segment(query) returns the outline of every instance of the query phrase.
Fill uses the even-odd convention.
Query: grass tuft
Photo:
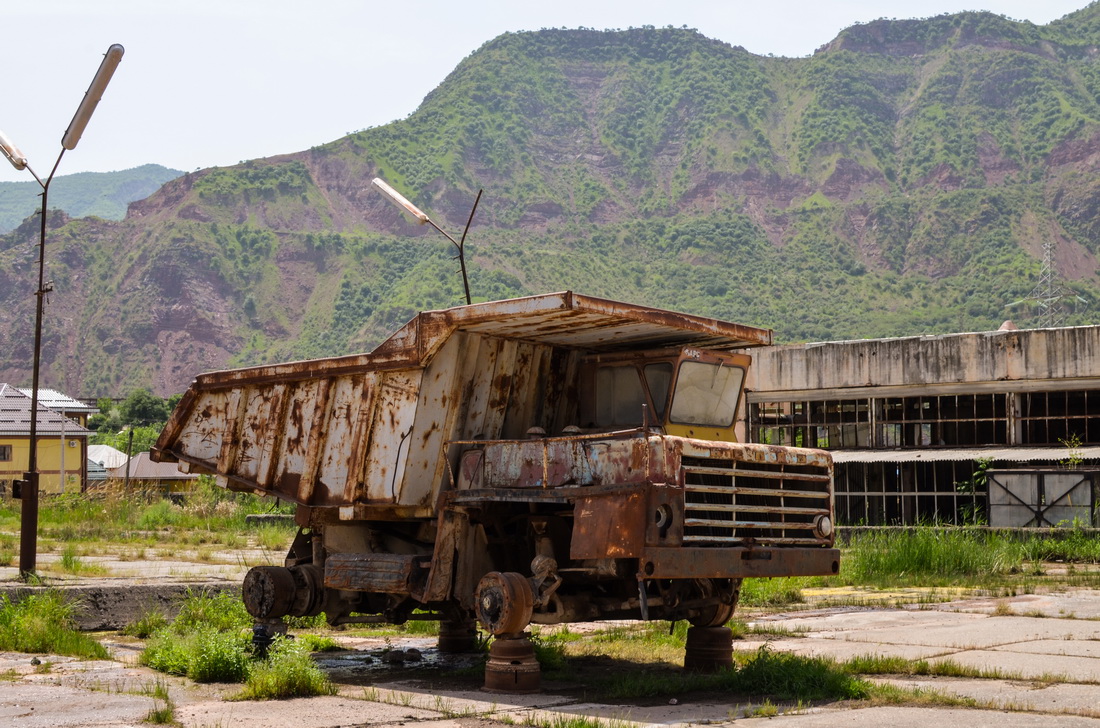
[[[143,720],[143,722],[160,725],[176,725],[175,712],[175,704],[170,695],[167,684],[158,679],[149,692],[154,702],[153,707]]]
[[[336,694],[336,688],[312,660],[307,651],[306,646],[296,641],[279,639],[270,647],[268,659],[255,664],[249,674],[244,689],[234,698],[242,700],[266,700]]]
[[[122,630],[123,634],[141,639],[146,639],[159,630],[164,629],[168,624],[167,618],[163,612],[156,608],[152,608],[144,612],[141,617],[127,625]]]
[[[0,595],[0,651],[64,655],[95,659],[108,659],[108,652],[100,643],[76,630],[73,619],[73,603],[66,601],[60,592],[51,590],[27,596],[18,602],[12,602],[7,595]]]
[[[834,660],[828,658],[806,657],[784,653],[777,653],[764,646],[727,671],[710,674],[651,672],[615,679],[606,684],[607,696],[615,698],[636,698],[648,696],[676,695],[694,691],[718,691],[796,701],[863,699],[870,695],[870,684],[852,674]]]

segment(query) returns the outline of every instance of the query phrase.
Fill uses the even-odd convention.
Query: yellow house
[[[82,492],[86,487],[88,438],[92,433],[79,423],[48,408],[45,403],[50,400],[55,404],[69,402],[71,407],[85,407],[83,418],[87,417],[87,407],[51,390],[41,390],[36,422],[37,458],[37,469],[40,474],[39,485],[41,493]],[[10,495],[12,481],[23,477],[29,462],[31,396],[12,386],[0,382],[0,491]]]

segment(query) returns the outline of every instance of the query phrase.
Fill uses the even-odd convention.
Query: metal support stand
[[[468,653],[477,651],[478,636],[476,622],[473,617],[463,619],[451,620],[442,620],[440,624],[438,644],[439,653],[452,654]]]
[[[541,669],[534,652],[534,648],[527,633],[497,636],[490,645],[489,659],[486,665],[484,690],[489,692],[532,693],[540,691]]]
[[[684,663],[684,669],[691,672],[712,673],[732,668],[732,631],[725,627],[690,627],[687,632]]]

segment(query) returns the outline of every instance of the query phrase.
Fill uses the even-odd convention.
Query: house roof
[[[31,398],[13,386],[0,382],[0,435],[13,436],[29,436],[31,419]],[[58,435],[62,433],[68,436],[79,437],[87,437],[91,431],[47,407],[40,400],[36,417],[36,435]]]
[[[160,463],[150,460],[148,451],[135,454],[131,459],[129,475],[131,480],[153,481],[160,480],[188,480],[197,478],[199,476],[180,471],[177,463]],[[110,470],[111,477],[122,478],[126,475],[125,461],[121,466]]]
[[[113,447],[106,445],[89,445],[88,450],[88,460],[96,463],[109,470],[124,465],[127,459],[127,455]]]
[[[76,412],[95,413],[99,411],[97,407],[72,398],[55,390],[39,388],[39,404],[58,412]],[[22,388],[18,390],[29,398],[32,393],[32,388]]]
[[[108,475],[107,470],[103,465],[88,457],[87,464],[87,476],[88,480],[102,481],[107,479]]]

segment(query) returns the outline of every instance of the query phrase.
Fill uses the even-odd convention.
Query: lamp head
[[[374,178],[371,183],[374,186],[387,197],[396,204],[403,208],[407,213],[417,220],[418,224],[422,225],[429,222],[428,216],[407,199],[380,178]]]
[[[76,147],[87,124],[124,53],[124,47],[119,44],[113,44],[108,49],[99,68],[62,139],[62,146],[67,150],[71,150]]]
[[[25,156],[11,141],[1,130],[0,133],[0,150],[16,170],[21,171],[27,167],[28,162]]]

